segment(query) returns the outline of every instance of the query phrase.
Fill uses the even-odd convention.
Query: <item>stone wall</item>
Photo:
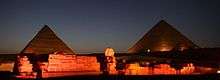
[[[89,71],[87,72],[91,71],[100,72],[100,63],[98,63],[96,57],[92,56],[80,56],[61,54],[50,54],[48,60],[48,62],[46,62],[42,63],[41,67],[42,67],[43,72],[62,72],[75,71],[84,72]]]
[[[6,71],[13,72],[14,62],[4,62],[0,63],[0,71]]]
[[[176,74],[178,73],[176,69],[172,68],[171,66],[167,64],[163,64],[155,65],[154,67],[150,67],[146,66],[147,67],[142,67],[137,63],[131,63],[133,64],[128,64],[126,65],[126,69],[123,71],[125,71],[125,75],[164,75],[168,74],[166,75],[172,74]],[[195,70],[195,66],[194,68],[193,64],[189,63],[190,64],[185,64],[187,65],[183,66],[183,68],[179,70],[179,74],[192,74]]]
[[[40,66],[42,71],[42,77],[54,77],[63,76],[80,75],[97,75],[101,74],[100,67],[100,63],[98,63],[96,57],[94,56],[79,56],[67,54],[50,54],[48,60],[48,62],[41,62]]]

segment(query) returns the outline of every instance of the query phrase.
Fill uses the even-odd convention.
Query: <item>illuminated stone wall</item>
[[[27,57],[28,56],[24,56],[24,57],[17,58],[19,59],[19,63],[18,61],[19,65],[18,63],[19,67],[18,68],[19,72],[32,72],[32,68],[33,68],[32,64],[30,64],[30,62]]]
[[[113,75],[117,74],[118,72],[116,69],[116,62],[115,57],[111,57],[111,59],[107,59],[111,61],[107,63],[107,68],[108,74]]]
[[[13,72],[14,62],[2,62],[4,63],[0,63],[0,71],[6,71]]]
[[[94,56],[79,56],[67,54],[49,54],[48,62],[42,62],[40,63],[40,67],[42,71],[42,77],[46,78],[47,77],[56,77],[63,76],[80,75],[97,75],[101,74],[100,67],[100,63],[98,63],[96,57]]]
[[[96,57],[90,56],[79,56],[63,54],[50,54],[48,60],[48,62],[45,62],[41,63],[41,67],[44,73],[45,72],[63,72],[74,71],[85,72],[87,71],[100,72],[100,63],[98,63]]]
[[[28,61],[28,57],[26,56],[20,56],[22,57],[18,56],[18,62],[17,66],[18,64],[18,69],[19,75],[15,76],[17,77],[24,78],[31,78],[36,77],[37,73],[35,71],[34,73],[32,67],[33,69],[33,67],[29,60]]]
[[[163,64],[155,65],[152,69],[152,67],[145,66],[147,67],[141,67],[138,63],[135,63],[131,64],[126,64],[125,75],[159,75],[163,74],[161,75],[172,74],[177,74],[177,70],[176,70],[169,65],[167,64]],[[193,64],[189,63],[191,64],[188,64],[181,69],[180,70],[180,74],[192,74],[195,70],[195,66],[194,68]]]

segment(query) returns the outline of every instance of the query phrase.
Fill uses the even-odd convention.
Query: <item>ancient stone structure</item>
[[[106,48],[105,53],[100,55],[89,55],[75,54],[62,40],[58,38],[52,30],[46,25],[38,32],[38,33],[28,44],[21,52],[18,57],[15,63],[15,69],[14,70],[18,72],[18,77],[25,78],[29,78],[44,77],[42,78],[51,77],[67,76],[78,75],[98,75],[102,74],[101,65],[106,65],[106,69],[102,72],[106,72],[110,75],[116,75],[120,74],[125,75],[150,75],[157,74],[155,75],[176,74],[192,74],[195,70],[194,65],[190,63],[185,65],[180,69],[178,65],[175,66],[178,68],[172,67],[176,65],[149,63],[154,61],[147,62],[147,66],[140,66],[139,59],[142,55],[140,56],[135,56],[139,58],[134,58],[135,63],[131,62],[127,62],[125,58],[128,57],[135,57],[132,55],[122,55],[122,60],[120,69],[116,70],[116,64],[117,62],[113,48]],[[183,50],[198,47],[194,44],[179,32],[166,22],[162,20],[154,27],[139,41],[131,48],[129,50],[130,53],[152,52],[161,51],[169,51],[175,49],[179,50]],[[41,60],[40,54],[45,56],[46,53],[46,60]],[[207,69],[204,73],[211,70],[208,68],[204,68]],[[117,56],[117,60],[119,60],[118,54]]]
[[[40,67],[42,71],[42,77],[49,77],[66,76],[75,75],[79,74],[90,75],[97,75],[101,74],[100,67],[100,63],[98,63],[96,57],[94,56],[78,56],[71,54],[67,54],[63,52],[54,52],[53,54],[49,54],[48,61],[49,62],[42,62],[40,65]]]
[[[26,77],[31,78],[29,77],[34,77],[38,74],[37,73],[33,71],[33,64],[29,63],[31,62],[29,61],[27,56],[18,56],[18,62],[17,66],[18,64],[18,69],[19,75],[16,76],[19,77]]]
[[[187,49],[199,47],[196,45],[186,37],[183,35],[173,27],[169,24],[163,20],[160,21],[160,22],[156,24],[153,28],[149,30],[149,32],[144,35],[135,45],[130,48],[129,48],[128,52],[131,53],[138,53],[152,51],[150,52],[165,51],[170,51],[174,49],[181,50],[181,51]]]
[[[18,62],[14,65],[20,65],[16,68],[18,68],[18,73],[23,75],[29,76],[26,74],[33,73],[37,73],[41,77],[49,77],[66,76],[83,74],[86,75],[96,75],[101,74],[100,67],[100,63],[97,61],[96,56],[82,56],[80,55],[76,56],[76,54],[59,38],[56,35],[46,24],[37,34],[28,44],[23,50],[22,50],[20,55],[28,55],[35,59],[35,60],[31,61],[35,64],[30,64],[30,62],[26,56],[18,58]],[[41,61],[41,59],[39,58],[41,54],[48,54],[48,60],[46,61]],[[36,65],[38,66],[35,66],[36,72],[33,71],[33,65]]]
[[[2,62],[4,63],[0,63],[0,73],[2,71],[6,71],[13,72],[14,62]]]
[[[112,75],[117,74],[116,65],[116,57],[114,56],[115,52],[114,52],[113,48],[106,48],[105,53],[106,61],[108,74]]]
[[[127,64],[126,67],[125,71],[125,75],[163,75],[178,74],[191,74],[195,72],[195,68],[193,64],[191,63],[185,65],[185,67],[184,65],[182,69],[180,69],[180,73],[177,72],[179,71],[173,68],[168,64],[159,64],[154,66],[156,67],[152,68],[149,66],[142,67],[142,65],[141,67],[138,63],[134,63],[132,64]]]
[[[37,34],[27,45],[21,52],[23,54],[47,54],[52,53],[58,51],[62,51],[69,54],[74,54],[74,52],[58,37],[56,35],[46,24]]]

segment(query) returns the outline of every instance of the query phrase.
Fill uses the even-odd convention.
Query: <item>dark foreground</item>
[[[50,80],[57,80],[68,79],[83,80],[200,80],[198,79],[203,80],[220,80],[220,76],[216,74],[209,74],[205,75],[153,75],[137,76],[139,75],[131,76],[127,76],[113,75],[103,76],[105,75],[93,76],[79,76],[63,77],[51,78],[47,78],[47,80],[49,79]]]
[[[95,75],[97,76],[93,75],[94,76],[90,75],[74,76],[59,77],[53,78],[48,78],[40,79],[42,78],[36,79],[34,80],[68,80],[72,79],[77,80],[220,80],[220,75],[218,74],[204,74],[202,75],[147,75],[143,76],[133,75],[128,76],[122,75]],[[5,72],[1,72],[0,75],[0,80],[18,80],[18,79],[14,77],[12,73]],[[28,80],[30,80],[29,78]]]

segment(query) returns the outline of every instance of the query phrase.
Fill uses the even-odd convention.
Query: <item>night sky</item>
[[[190,39],[196,44],[202,47],[220,47],[220,36],[219,38],[220,30],[220,2],[217,0],[1,0],[0,3],[0,52],[20,52],[26,45],[36,34],[45,24],[49,25],[63,41],[75,51],[80,53],[87,52],[98,52],[102,51],[107,47],[112,47],[118,52],[123,52],[133,45],[150,29],[158,22],[163,19],[172,25]]]

